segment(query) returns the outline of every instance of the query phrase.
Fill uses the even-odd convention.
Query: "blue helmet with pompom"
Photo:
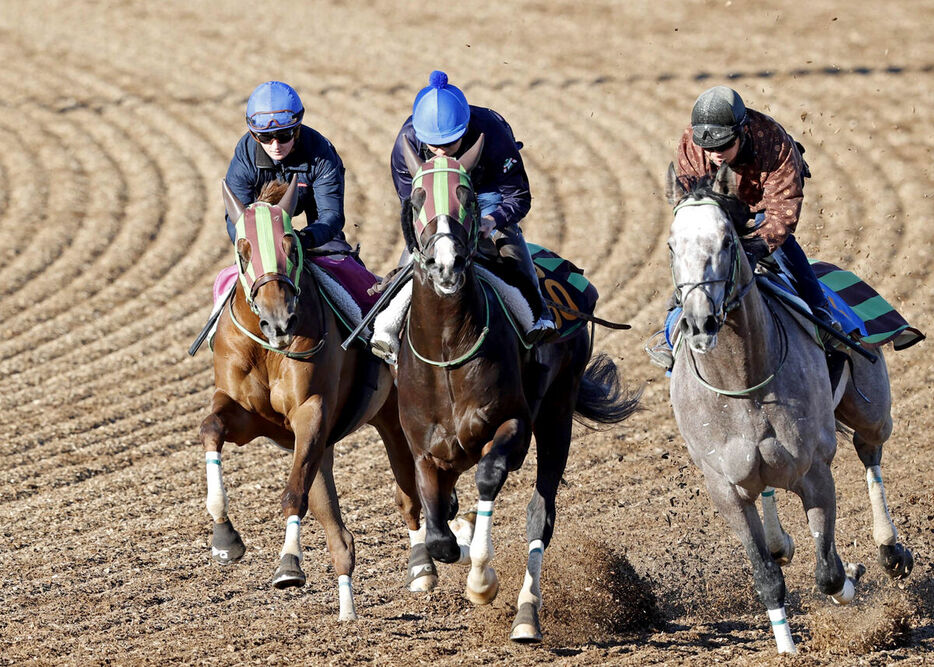
[[[290,85],[277,81],[268,81],[257,86],[251,94],[247,103],[246,114],[247,125],[251,131],[259,133],[283,130],[295,127],[300,124],[304,113],[304,108],[296,91]]]
[[[449,144],[459,139],[466,132],[470,117],[470,109],[467,101],[461,90],[449,84],[447,75],[443,71],[436,70],[430,73],[429,84],[418,93],[413,104],[412,121],[416,136],[421,142],[435,146]]]

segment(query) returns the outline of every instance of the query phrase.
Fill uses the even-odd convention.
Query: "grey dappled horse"
[[[676,420],[694,463],[702,469],[712,502],[743,544],[752,566],[756,591],[768,610],[779,652],[796,652],[784,609],[785,585],[780,565],[790,561],[795,545],[779,524],[774,502],[774,488],[790,489],[801,498],[817,551],[816,578],[818,588],[840,605],[854,599],[854,581],[862,572],[862,566],[843,566],[834,546],[835,489],[830,466],[836,450],[835,419],[854,430],[853,442],[866,470],[873,515],[873,537],[880,550],[879,559],[890,576],[907,577],[912,565],[911,554],[897,542],[896,530],[888,514],[880,470],[882,446],[892,431],[890,388],[882,353],[875,364],[854,354],[852,375],[846,371],[833,397],[823,351],[816,341],[785,309],[762,297],[734,226],[745,223],[749,211],[735,198],[733,173],[725,166],[711,182],[701,182],[688,192],[669,167],[666,195],[675,207],[669,242],[676,299],[683,308],[669,390]],[[754,503],[763,495],[765,528]]]

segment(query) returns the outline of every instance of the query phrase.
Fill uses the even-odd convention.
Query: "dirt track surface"
[[[670,288],[665,245],[670,212],[661,195],[665,170],[696,94],[710,85],[729,82],[751,106],[772,114],[805,144],[814,178],[809,182],[799,237],[808,253],[857,271],[919,328],[931,333],[934,111],[934,4],[906,0],[884,3],[745,3],[720,1],[439,3],[419,12],[394,2],[332,2],[257,11],[257,3],[5,2],[0,22],[0,144],[0,605],[0,664],[229,663],[525,664],[770,663],[779,661],[741,549],[712,508],[673,422],[665,379],[640,351],[643,339],[656,329]],[[212,277],[232,259],[223,223],[219,182],[242,127],[246,96],[257,83],[275,77],[295,84],[307,106],[306,121],[331,139],[347,164],[347,234],[378,273],[392,266],[403,244],[388,169],[389,150],[414,96],[432,68],[444,68],[473,103],[499,109],[521,139],[535,199],[525,235],[582,265],[601,291],[600,316],[633,324],[632,332],[599,331],[596,348],[613,356],[631,387],[645,383],[643,412],[603,434],[578,429],[558,503],[556,538],[544,559],[545,642],[536,648],[513,645],[506,640],[524,565],[524,518],[535,466],[511,476],[497,504],[494,538],[503,591],[491,607],[473,608],[462,593],[466,570],[443,567],[437,592],[420,598],[403,590],[408,538],[391,500],[392,480],[376,431],[366,428],[337,445],[336,475],[345,521],[356,537],[357,624],[337,623],[337,588],[320,533],[309,520],[303,532],[307,586],[281,593],[269,586],[284,532],[279,499],[289,459],[265,441],[225,450],[224,465],[233,518],[248,546],[243,562],[223,569],[211,560],[202,452],[196,436],[212,391],[211,353],[184,354],[209,312]],[[864,562],[870,569],[852,607],[834,610],[813,585],[813,550],[797,500],[784,494],[780,513],[799,550],[787,571],[788,609],[803,664],[923,663],[934,648],[934,555],[932,365],[926,343],[889,357],[897,423],[883,462],[888,496],[901,537],[916,553],[915,571],[904,590],[889,582],[876,564],[862,465],[844,442],[834,465],[839,499],[837,541],[843,558]],[[560,605],[600,589],[600,554],[626,556],[637,586],[654,593],[665,627],[650,632],[606,632],[600,619],[626,608],[626,598],[595,613]],[[465,504],[476,498],[467,475],[459,486]]]

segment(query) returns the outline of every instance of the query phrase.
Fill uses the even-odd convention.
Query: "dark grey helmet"
[[[692,111],[691,123],[693,127],[693,142],[704,149],[716,149],[729,143],[739,132],[746,118],[746,108],[740,96],[735,90],[721,85],[706,90],[698,97]]]

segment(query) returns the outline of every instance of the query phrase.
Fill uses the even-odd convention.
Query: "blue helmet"
[[[297,93],[290,85],[277,81],[268,81],[257,86],[251,94],[247,103],[246,114],[247,125],[251,131],[260,133],[277,131],[295,127],[300,124],[304,113],[303,105]]]
[[[413,104],[412,121],[416,136],[419,141],[435,146],[449,144],[459,139],[466,132],[470,117],[470,108],[462,91],[456,87],[448,84],[448,77],[443,71],[434,70],[429,77],[429,85],[418,93]]]

